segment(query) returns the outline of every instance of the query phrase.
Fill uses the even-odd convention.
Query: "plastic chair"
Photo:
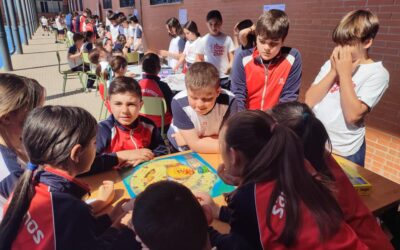
[[[107,96],[108,90],[106,81],[104,79],[100,78],[99,87],[99,91],[102,102],[99,116],[99,120],[103,120],[102,119],[107,117],[108,112],[112,113],[111,112],[111,111],[109,103],[107,99]],[[103,114],[103,109],[105,106],[104,117],[102,116]]]
[[[138,64],[139,62],[139,53],[137,52],[131,52],[127,54],[126,53],[126,57],[128,64]]]
[[[56,54],[58,63],[58,67],[59,73],[63,75],[63,94],[65,94],[66,83],[68,79],[76,79],[76,77],[79,77],[80,82],[83,88],[83,90],[85,90],[85,86],[82,80],[82,72],[80,71],[65,70],[61,70],[61,62],[60,55],[58,51],[56,51]]]
[[[83,65],[82,72],[87,76],[86,83],[88,79],[94,80],[95,82],[95,84],[93,85],[97,86],[98,84],[99,78],[96,74],[95,70],[92,68],[95,68],[95,66],[90,62],[89,57],[89,53],[82,53],[82,59]],[[85,71],[85,67],[87,64],[90,68],[90,70],[89,71]]]
[[[161,136],[168,149],[168,153],[170,153],[169,144],[169,140],[168,142],[166,131],[164,131],[165,121],[165,114],[167,111],[167,107],[165,99],[161,97],[155,97],[143,96],[142,98],[144,103],[141,110],[140,109],[140,114],[161,116]]]

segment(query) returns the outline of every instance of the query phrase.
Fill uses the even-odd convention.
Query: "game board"
[[[169,180],[181,183],[193,191],[199,191],[208,192],[212,197],[216,197],[224,193],[233,191],[235,187],[225,184],[218,176],[216,170],[212,167],[196,153],[191,152],[183,154],[172,156],[147,162],[139,165],[133,169],[126,171],[121,171],[120,173],[125,187],[131,197],[134,198],[148,186],[152,183],[163,180]]]

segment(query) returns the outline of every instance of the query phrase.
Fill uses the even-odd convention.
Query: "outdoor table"
[[[371,195],[361,196],[361,198],[365,204],[376,217],[381,214],[389,208],[398,205],[400,198],[400,185],[385,178],[373,172],[343,158],[335,155],[334,157],[342,162],[344,162],[359,173],[361,175],[372,185],[372,190]],[[91,198],[95,198],[98,188],[102,183],[103,180],[110,180],[114,181],[116,190],[115,194],[114,203],[115,204],[120,200],[124,198],[130,198],[126,190],[119,174],[116,170],[112,170],[91,176],[79,178],[91,186],[92,194]],[[222,161],[220,154],[199,154],[202,158],[208,162],[215,170]],[[215,219],[212,225],[223,234],[229,232],[229,225]],[[214,198],[215,202],[220,205],[225,205],[225,199],[220,195],[219,197]],[[165,155],[158,158],[166,157]]]

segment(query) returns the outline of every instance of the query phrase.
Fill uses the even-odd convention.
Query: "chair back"
[[[167,110],[167,106],[164,98],[160,97],[155,97],[143,96],[142,98],[144,103],[141,110],[140,109],[140,113],[147,115],[152,115],[161,116],[161,135],[164,136],[164,126],[165,114]]]
[[[91,63],[89,59],[89,53],[82,53],[82,60],[84,64],[90,65]]]
[[[128,64],[132,64],[139,63],[139,53],[137,52],[131,52],[127,54],[126,57]]]

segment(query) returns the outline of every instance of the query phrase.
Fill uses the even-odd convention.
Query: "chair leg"
[[[65,91],[67,79],[67,75],[65,73],[63,76],[64,81],[63,79],[63,95],[65,95]]]
[[[80,82],[83,88],[83,92],[84,91],[86,90],[86,86],[83,81],[82,77],[82,73],[78,73],[78,76],[80,80]]]
[[[102,117],[103,109],[104,105],[105,107],[104,100],[101,105],[101,108],[99,117],[99,121],[101,121]]]

